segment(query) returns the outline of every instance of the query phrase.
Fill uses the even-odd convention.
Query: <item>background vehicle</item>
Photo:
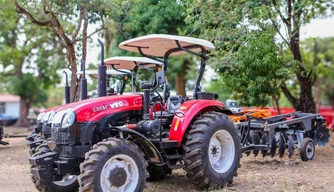
[[[227,183],[232,181],[237,172],[241,155],[240,148],[240,139],[231,119],[226,114],[231,114],[230,110],[226,109],[221,102],[217,101],[218,95],[213,93],[201,92],[199,85],[204,71],[207,57],[207,50],[214,48],[213,44],[204,40],[192,38],[167,35],[149,35],[127,41],[120,44],[120,48],[138,52],[142,55],[163,64],[162,69],[157,71],[153,82],[141,82],[139,87],[143,90],[143,94],[135,94],[104,97],[74,103],[58,112],[52,120],[51,140],[46,144],[52,152],[41,152],[28,160],[32,166],[31,172],[38,189],[70,191],[77,189],[78,185],[75,178],[79,177],[80,191],[142,191],[148,175],[153,179],[161,179],[173,169],[185,168],[187,175],[194,183],[203,188],[213,188],[223,186]],[[201,57],[201,63],[193,94],[193,100],[186,100],[180,96],[172,96],[168,98],[166,76],[169,55],[188,53]],[[99,70],[99,77],[103,74],[100,70],[109,66],[116,69],[127,68],[102,60]],[[141,67],[148,67],[145,63],[141,64],[132,62],[133,71]],[[157,90],[161,84],[164,89],[162,96]],[[100,87],[105,83],[99,79]],[[134,83],[135,76],[131,76]]]
[[[238,102],[235,100],[228,99],[227,101],[226,99],[225,106],[230,109],[233,113],[240,113],[242,112],[242,108],[240,107]]]
[[[10,126],[16,123],[18,119],[19,118],[9,115],[0,114],[0,121],[2,121],[4,126]]]

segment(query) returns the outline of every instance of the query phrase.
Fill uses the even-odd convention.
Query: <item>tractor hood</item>
[[[108,96],[90,99],[85,100],[64,105],[56,111],[61,111],[70,110],[75,112],[77,122],[94,122],[108,115],[119,112],[134,110],[141,110],[142,106],[142,96],[138,94],[129,94],[131,95]]]

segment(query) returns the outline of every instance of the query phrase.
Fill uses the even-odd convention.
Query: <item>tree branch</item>
[[[50,12],[52,17],[52,23],[53,27],[55,27],[57,31],[57,32],[61,38],[65,41],[66,45],[68,45],[72,44],[72,43],[65,33],[56,15],[52,12]]]
[[[66,43],[65,42],[60,36],[57,32],[55,28],[52,28],[54,33],[55,33],[55,34],[59,39],[60,44],[65,47],[66,47]]]
[[[80,11],[79,22],[77,26],[76,30],[72,36],[72,41],[76,39],[78,34],[79,34],[79,32],[81,28],[83,17],[83,13],[82,15],[83,9],[81,6]]]
[[[89,38],[96,33],[100,32],[100,31],[108,29],[106,27],[102,26],[101,28],[95,31],[86,37],[86,39]],[[80,39],[76,39],[74,42],[82,41],[84,38],[79,38]]]
[[[17,0],[14,0],[14,3],[16,7],[16,12],[19,13],[26,15],[31,22],[41,26],[50,26],[52,25],[52,21],[51,20],[43,21],[39,21],[34,18],[31,13],[26,10],[18,4]]]
[[[83,37],[82,42],[82,56],[83,60],[87,61],[86,60],[87,50],[87,36],[88,20],[88,12],[86,7],[83,7],[82,11],[83,13],[83,20],[84,20],[82,36]]]
[[[274,21],[272,17],[272,15],[270,11],[268,3],[267,4],[266,0],[262,0],[265,5],[267,12],[268,16],[277,32],[281,37],[285,43],[289,45],[290,47],[289,43],[284,37],[281,33],[278,27]]]
[[[274,6],[275,11],[276,11],[282,20],[286,25],[289,25],[289,23],[287,19],[287,18],[284,17],[280,10],[280,7],[277,8],[277,4],[276,0],[272,0],[272,2]]]
[[[286,86],[285,83],[282,83],[281,86],[280,85],[282,91],[285,95],[291,104],[296,108],[297,104],[296,102],[297,102],[296,98],[293,96]]]
[[[46,10],[46,0],[43,0],[43,10],[45,14],[49,14],[50,12]]]
[[[292,11],[292,4],[291,0],[288,0],[288,14],[287,12],[288,16],[287,19],[289,22],[290,27],[291,27],[291,23]]]

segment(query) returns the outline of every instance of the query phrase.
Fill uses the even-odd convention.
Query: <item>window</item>
[[[0,114],[4,114],[6,112],[5,109],[6,104],[4,103],[0,103]]]

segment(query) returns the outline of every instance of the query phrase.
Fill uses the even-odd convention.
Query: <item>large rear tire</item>
[[[231,120],[226,115],[215,112],[209,112],[201,115],[194,121],[185,136],[182,145],[183,151],[184,149],[183,159],[185,163],[185,169],[187,173],[187,177],[195,184],[202,188],[213,189],[224,187],[228,183],[232,183],[233,179],[237,174],[237,170],[239,166],[241,155],[240,137]]]
[[[41,180],[37,178],[32,174],[31,175],[31,179],[34,184],[35,188],[39,191],[44,192],[74,192],[78,191],[79,186],[78,184],[77,177],[76,175],[72,175],[64,176],[62,180],[58,181],[49,182]],[[51,151],[48,146],[46,142],[44,142],[36,148],[36,152],[31,156],[35,157],[46,153]],[[30,167],[32,169],[36,168],[36,164]]]
[[[81,174],[79,177],[80,192],[91,192],[114,191],[143,191],[148,175],[146,168],[147,168],[148,164],[144,157],[143,153],[136,144],[127,140],[123,139],[110,138],[98,143],[93,148],[93,149],[86,153],[85,160],[80,166]]]

